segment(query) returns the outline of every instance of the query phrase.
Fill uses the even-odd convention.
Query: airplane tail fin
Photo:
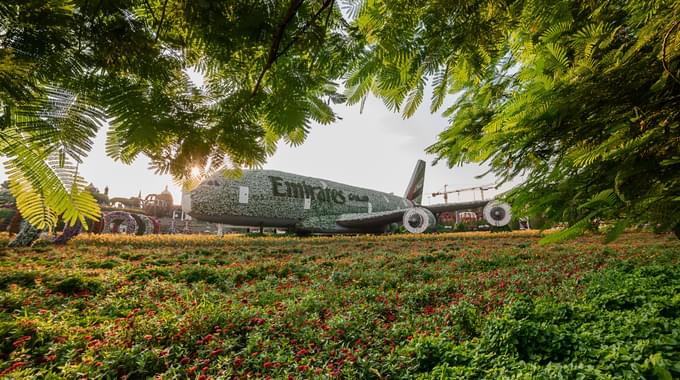
[[[406,199],[410,200],[416,204],[421,204],[422,200],[424,180],[426,164],[424,160],[418,160],[410,181],[406,190],[405,197]]]

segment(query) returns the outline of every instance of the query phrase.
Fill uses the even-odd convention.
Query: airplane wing
[[[403,213],[409,209],[400,209],[400,210],[366,213],[359,213],[343,214],[338,217],[335,222],[341,226],[351,228],[365,228],[379,226],[383,226],[391,223],[400,222],[402,218]]]
[[[382,226],[392,223],[401,222],[404,213],[410,209],[406,208],[397,210],[381,212],[343,214],[338,217],[335,221],[338,225],[349,228],[364,228]],[[415,206],[425,208],[436,214],[449,211],[455,211],[479,208],[484,206],[491,200],[483,200],[481,201],[474,201],[443,204],[429,205],[425,205]]]
[[[437,214],[444,212],[451,211],[457,211],[470,209],[474,209],[483,207],[492,200],[481,200],[477,201],[473,201],[452,203],[430,205],[423,205],[421,206],[431,211],[432,213]]]

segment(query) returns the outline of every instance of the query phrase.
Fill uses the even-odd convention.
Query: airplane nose
[[[192,210],[191,193],[189,192],[182,192],[182,198],[181,203],[182,211],[187,214],[191,212]]]

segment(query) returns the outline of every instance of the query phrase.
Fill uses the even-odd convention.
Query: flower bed
[[[535,234],[479,235],[449,235],[311,238],[188,237],[85,235],[66,245],[4,251],[0,258],[0,375],[15,378],[46,377],[49,373],[68,378],[115,378],[124,376],[174,378],[426,378],[579,377],[628,377],[679,376],[680,328],[680,244],[674,238],[644,234],[630,234],[605,247],[599,236],[541,247]]]

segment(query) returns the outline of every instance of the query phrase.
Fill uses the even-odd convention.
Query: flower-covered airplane
[[[421,205],[426,162],[418,160],[404,197],[325,180],[272,170],[245,170],[239,178],[233,179],[219,173],[205,180],[195,190],[182,194],[182,207],[184,212],[199,220],[242,226],[281,227],[300,233],[379,233],[388,231],[397,224],[402,224],[410,233],[421,233],[429,230],[436,225],[435,215],[447,211],[455,211],[483,207],[486,221],[492,226],[503,226],[508,224],[511,218],[509,205],[490,200],[430,205]]]

